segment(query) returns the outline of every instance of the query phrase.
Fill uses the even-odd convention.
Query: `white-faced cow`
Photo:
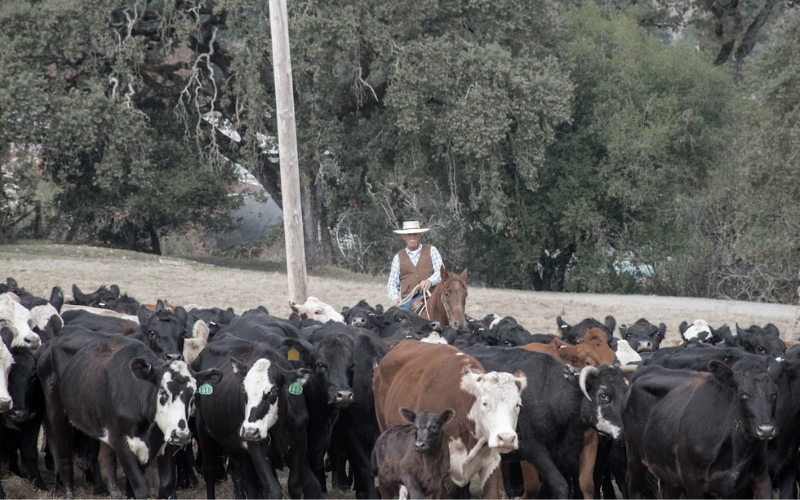
[[[319,299],[315,297],[309,297],[304,304],[298,304],[290,301],[290,307],[292,311],[300,316],[303,320],[308,319],[313,319],[324,323],[330,320],[340,322],[344,322],[344,317],[331,306],[323,302]]]
[[[160,480],[158,496],[165,499],[175,493],[175,466],[173,456],[178,446],[186,445],[191,438],[188,422],[189,411],[198,383],[217,384],[222,374],[214,369],[192,374],[183,361],[164,362],[139,341],[121,335],[93,332],[77,327],[64,327],[80,330],[66,333],[45,345],[37,367],[44,391],[47,408],[45,423],[49,444],[68,499],[73,497],[73,429],[77,430],[100,442],[99,462],[104,482],[113,496],[119,498],[122,494],[116,482],[116,461],[120,462],[135,498],[146,498],[151,490],[142,468],[157,457]]]
[[[283,493],[276,475],[274,461],[278,456],[289,465],[288,496],[292,498],[318,498],[322,493],[306,459],[308,414],[302,393],[311,373],[308,369],[293,369],[283,355],[264,344],[227,336],[210,342],[191,366],[198,370],[215,368],[224,374],[222,382],[211,393],[198,395],[196,416],[199,442],[204,457],[203,470],[208,498],[215,498],[216,457],[228,455],[236,498],[283,498]],[[260,484],[248,473],[250,469],[255,472]]]
[[[31,349],[35,349],[39,347],[41,343],[41,339],[31,328],[31,315],[30,311],[20,304],[18,297],[12,293],[5,293],[0,295],[0,335],[6,346],[10,348],[19,347],[26,347]]]
[[[445,426],[450,452],[450,479],[456,486],[463,487],[476,475],[480,477],[484,498],[506,498],[500,466],[501,454],[516,450],[519,445],[516,428],[521,402],[520,394],[527,385],[527,379],[523,372],[511,373],[486,372],[478,361],[452,346],[426,344],[408,339],[394,347],[383,359],[374,376],[373,385],[377,419],[382,431],[404,422],[399,410],[405,406],[415,412],[428,410],[441,413],[449,408],[455,409],[455,417]]]

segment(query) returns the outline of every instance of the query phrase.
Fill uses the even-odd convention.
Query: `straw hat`
[[[429,228],[421,228],[419,221],[404,221],[402,229],[394,230],[393,232],[401,235],[408,234],[415,234],[422,233],[426,232],[430,230]]]

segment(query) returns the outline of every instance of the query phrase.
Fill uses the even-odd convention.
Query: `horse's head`
[[[465,305],[468,294],[468,289],[466,284],[467,268],[460,274],[448,272],[443,265],[440,270],[441,276],[441,281],[436,288],[437,295],[439,295],[438,300],[446,316],[447,323],[456,328],[466,328]]]

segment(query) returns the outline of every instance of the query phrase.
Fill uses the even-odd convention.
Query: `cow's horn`
[[[579,379],[579,386],[584,395],[591,401],[592,400],[587,391],[586,386],[586,379],[591,375],[595,375],[600,372],[596,367],[592,366],[585,366],[581,371]]]

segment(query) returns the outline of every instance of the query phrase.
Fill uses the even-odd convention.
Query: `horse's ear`
[[[442,265],[440,269],[440,273],[441,281],[445,281],[447,279],[448,275],[444,265]]]
[[[460,275],[460,277],[464,280],[466,280],[467,276],[467,270],[466,267]]]

